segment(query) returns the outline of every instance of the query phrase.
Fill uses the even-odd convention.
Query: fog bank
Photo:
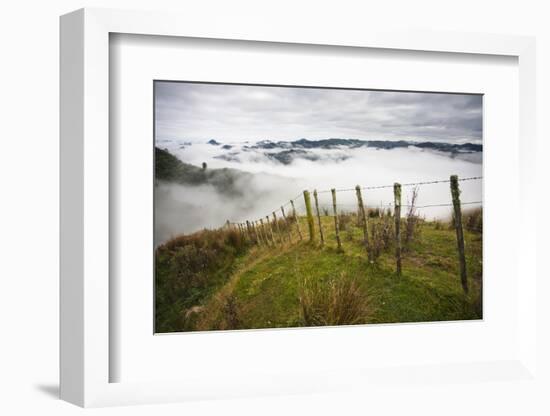
[[[240,189],[241,197],[218,193],[211,185],[190,186],[159,182],[155,190],[155,240],[157,244],[173,236],[192,233],[204,228],[218,228],[227,221],[238,222],[263,218],[305,190],[351,189],[357,184],[363,187],[438,180],[447,179],[453,174],[463,178],[482,175],[481,152],[454,158],[447,154],[412,148],[403,148],[387,150],[370,148],[312,149],[318,160],[296,159],[286,166],[258,151],[229,148],[202,143],[187,144],[183,142],[165,141],[161,145],[185,162],[199,166],[205,161],[209,169],[228,167],[255,174],[254,179],[246,182],[246,189]],[[417,206],[451,203],[449,183],[420,186]],[[363,198],[369,207],[388,206],[393,200],[392,188],[363,191]],[[482,201],[482,182],[478,181],[460,182],[462,202]],[[356,211],[355,190],[337,193],[338,206],[342,210]],[[422,208],[419,213],[429,219],[447,217],[450,211],[448,207]],[[330,192],[318,194],[321,207],[331,208]],[[402,204],[406,204],[410,197],[411,187],[404,187]],[[234,152],[236,157],[232,160],[218,158],[223,153]],[[296,198],[297,209],[303,213],[303,197]]]

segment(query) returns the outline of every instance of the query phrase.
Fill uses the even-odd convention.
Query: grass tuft
[[[313,279],[304,279],[300,292],[300,303],[305,326],[350,325],[361,323],[366,321],[370,311],[369,304],[369,300],[367,296],[360,286],[359,281],[355,276],[346,273],[342,273],[338,276],[328,278],[325,282]]]

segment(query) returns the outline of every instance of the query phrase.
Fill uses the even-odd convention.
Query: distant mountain
[[[397,141],[379,140],[365,140],[334,138],[318,140],[311,140],[303,138],[295,141],[280,141],[262,140],[252,144],[239,145],[235,144],[222,146],[222,150],[231,150],[214,157],[225,161],[240,162],[239,152],[254,152],[285,165],[291,164],[296,159],[302,159],[314,161],[328,159],[337,162],[351,158],[353,153],[336,152],[332,154],[321,154],[315,149],[334,150],[341,150],[363,148],[367,148],[388,150],[400,148],[415,148],[444,153],[453,158],[457,157],[465,160],[474,161],[481,160],[482,145],[473,143],[457,144],[441,142],[432,142],[428,141],[422,142],[401,140]]]
[[[309,140],[304,138],[299,140],[287,142],[288,141],[281,141],[275,142],[268,140],[259,141],[254,145],[245,147],[256,149],[275,149],[279,148],[288,149],[332,149],[342,147],[354,148],[361,147],[368,147],[380,149],[391,149],[398,148],[415,147],[446,152],[481,152],[484,147],[480,144],[467,143],[463,144],[455,144],[440,142],[426,142],[406,141],[368,140],[348,139],[334,138],[318,140]]]
[[[218,145],[222,144],[213,139],[212,139],[208,141],[207,144],[214,145],[218,146]]]

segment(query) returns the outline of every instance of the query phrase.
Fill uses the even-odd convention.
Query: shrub
[[[365,323],[370,311],[369,300],[362,288],[357,277],[349,275],[342,272],[339,276],[329,278],[324,280],[312,279],[307,279],[303,281],[300,293],[300,301],[303,320],[306,326],[345,325],[349,325]]]
[[[340,230],[345,231],[349,228],[351,227],[354,215],[350,213],[341,213],[339,214],[338,215],[338,222]]]
[[[408,209],[406,214],[405,225],[405,234],[404,243],[406,247],[414,238],[418,237],[420,230],[420,219],[416,211],[416,204],[418,196],[418,187],[414,187],[412,191],[410,199],[408,202]]]
[[[476,208],[470,208],[462,211],[462,222],[463,228],[471,232],[483,233],[483,215],[481,206]],[[453,209],[449,225],[449,229],[455,229],[455,218],[454,211]]]
[[[464,210],[462,214],[463,218],[463,225],[468,231],[482,233],[483,231],[483,213],[481,207],[476,207],[478,208],[473,208]]]
[[[388,250],[392,245],[394,237],[394,227],[393,218],[384,215],[379,221],[371,221],[369,247],[369,261],[376,261],[382,253],[384,251]]]
[[[381,217],[382,213],[382,211],[378,207],[376,208],[368,208],[367,211],[367,216],[370,218],[377,218]]]

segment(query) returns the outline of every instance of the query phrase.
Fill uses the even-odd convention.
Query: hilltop
[[[256,244],[241,230],[228,228],[201,232],[171,240],[156,250],[156,279],[157,289],[156,332],[228,329],[290,327],[325,325],[411,322],[475,319],[481,319],[482,236],[479,231],[480,213],[465,217],[466,252],[470,290],[467,295],[463,293],[459,279],[454,229],[446,223],[422,221],[409,241],[404,243],[402,276],[396,276],[392,231],[392,217],[371,213],[372,245],[378,253],[370,261],[366,253],[361,230],[353,213],[340,216],[343,251],[337,250],[332,216],[321,217],[326,241],[324,246],[299,239],[296,228],[280,220],[281,235],[275,234],[274,244],[270,243]],[[302,233],[306,230],[305,218],[299,217]]]

